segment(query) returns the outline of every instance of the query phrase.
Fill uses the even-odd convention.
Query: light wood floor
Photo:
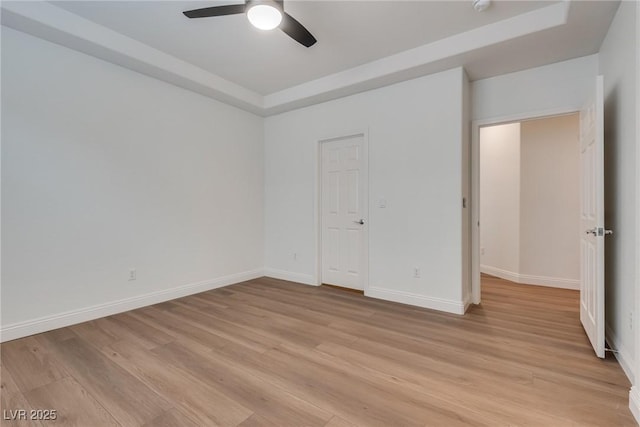
[[[450,315],[382,301],[327,287],[311,287],[270,279],[255,280],[110,317],[2,344],[2,409],[56,409],[58,416],[57,425],[100,426],[349,426],[636,426],[627,407],[630,384],[613,357],[601,361],[594,356],[578,320],[578,294],[572,291],[512,284],[485,276],[483,284],[483,305],[471,308],[466,316]],[[36,425],[3,421],[3,425]]]

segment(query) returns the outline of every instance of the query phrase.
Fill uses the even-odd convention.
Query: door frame
[[[369,133],[368,129],[358,129],[356,130],[336,133],[330,136],[316,138],[316,158],[314,210],[314,224],[316,231],[316,263],[315,267],[316,275],[315,282],[318,286],[322,284],[322,143],[329,142],[353,137],[362,136],[363,140],[362,149],[362,164],[363,168],[362,172],[363,194],[366,198],[366,202],[364,206],[363,215],[365,222],[363,233],[362,251],[363,263],[362,277],[364,294],[367,294],[369,287],[369,235],[370,223],[369,208],[370,204],[369,183]]]
[[[640,355],[640,251],[636,250],[635,288],[634,323],[632,329],[635,345],[635,354]],[[633,414],[636,421],[640,422],[640,357],[636,355],[634,366],[634,380],[630,391],[629,406]],[[636,169],[636,248],[640,247],[640,169]],[[640,42],[636,41],[636,109],[640,104]],[[639,113],[636,111],[636,147],[640,147],[640,120]],[[640,4],[636,3],[636,28],[640,28]],[[636,149],[636,165],[640,165],[640,149]]]
[[[480,245],[480,177],[480,128],[557,116],[579,113],[581,108],[569,107],[533,112],[517,113],[509,115],[485,119],[472,120],[471,151],[471,291],[471,302],[474,304],[481,304]]]

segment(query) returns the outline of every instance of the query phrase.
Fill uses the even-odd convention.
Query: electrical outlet
[[[632,330],[633,328],[633,312],[629,312],[629,329]]]
[[[297,261],[298,259],[298,254],[296,251],[294,254],[293,252],[293,257],[294,261]]]
[[[129,272],[129,281],[133,281],[136,280],[137,274],[136,269],[130,269]]]
[[[421,277],[421,273],[419,268],[418,267],[414,267],[414,278],[419,278]]]
[[[484,255],[485,253],[485,249],[483,246],[480,251],[481,251],[481,255]]]

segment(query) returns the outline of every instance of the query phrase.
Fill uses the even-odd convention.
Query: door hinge
[[[595,235],[600,236],[608,235],[612,235],[613,233],[613,231],[609,229],[605,229],[602,227],[597,227]]]

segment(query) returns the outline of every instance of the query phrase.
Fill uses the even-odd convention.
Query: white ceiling
[[[189,20],[181,11],[214,5],[240,3],[233,1],[134,2],[94,1],[66,1],[53,3],[65,9],[223,77],[261,94],[265,95],[441,39],[458,33],[532,10],[550,4],[546,2],[519,1],[497,2],[484,13],[474,12],[470,1],[426,2],[408,1],[285,1],[285,10],[306,26],[319,41],[316,45],[308,49],[292,40],[281,31],[263,32],[252,27],[244,15],[238,15]]]
[[[236,105],[260,113],[275,112],[458,66],[464,66],[471,79],[478,79],[586,55],[597,52],[618,6],[618,1],[494,1],[489,9],[481,13],[474,11],[470,1],[285,1],[285,10],[306,26],[319,41],[311,49],[301,46],[280,31],[265,32],[252,28],[244,15],[191,19],[183,17],[182,10],[239,2],[233,1],[59,1],[12,7],[3,2],[3,24],[35,34],[222,100],[237,99]],[[150,54],[158,50],[165,54],[162,59],[143,60],[143,49]],[[169,63],[172,59],[192,68],[179,71]],[[126,45],[126,39],[137,49],[135,54]],[[113,31],[107,35],[103,27]]]

